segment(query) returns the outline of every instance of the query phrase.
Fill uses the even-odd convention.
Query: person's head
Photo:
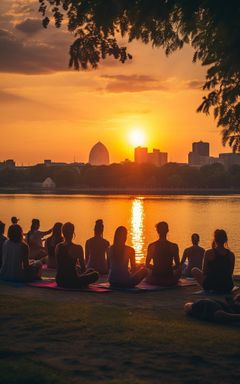
[[[198,245],[199,241],[200,241],[200,237],[197,233],[193,233],[191,237],[192,243],[194,245]]]
[[[94,228],[94,234],[97,235],[102,235],[103,233],[104,227],[103,220],[101,219],[97,219],[99,220],[96,220]]]
[[[12,216],[14,217],[11,217],[11,220],[12,224],[17,224],[19,220],[16,216]]]
[[[69,222],[68,222],[64,224],[63,224],[62,228],[62,232],[65,240],[68,241],[72,241],[74,234],[74,229],[75,229],[73,224]]]
[[[63,224],[59,222],[58,222],[54,224],[52,232],[52,236],[57,237],[61,237],[62,233],[62,228]]]
[[[214,233],[213,247],[219,246],[223,246],[227,245],[228,239],[226,231],[222,229],[216,229]]]
[[[23,238],[23,231],[20,225],[16,224],[12,225],[11,225],[8,230],[8,236],[9,240],[15,243],[19,243],[22,242]]]
[[[119,226],[116,230],[114,236],[114,245],[116,246],[125,245],[127,238],[127,231],[126,227],[122,226]]]
[[[5,230],[5,225],[1,220],[0,222],[0,235],[3,235]]]
[[[166,237],[168,232],[169,232],[169,228],[167,223],[163,221],[156,224],[156,226],[157,233],[158,233],[160,238],[161,236],[162,238]]]
[[[34,231],[39,229],[40,227],[40,220],[35,218],[33,220],[32,218],[31,230],[32,230]]]

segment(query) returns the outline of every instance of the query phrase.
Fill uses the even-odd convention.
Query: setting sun
[[[135,130],[131,130],[129,134],[129,140],[132,145],[135,146],[135,147],[144,145],[146,141],[145,135],[143,131],[139,129],[133,129]]]

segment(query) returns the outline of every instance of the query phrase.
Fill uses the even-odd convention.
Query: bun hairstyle
[[[98,221],[97,219],[95,223],[94,230],[95,234],[98,234],[99,235],[103,233],[104,227],[103,221],[102,219],[98,219]]]
[[[226,231],[222,229],[216,229],[214,233],[213,247],[214,249],[217,245],[221,245],[222,246],[227,245],[228,239]]]

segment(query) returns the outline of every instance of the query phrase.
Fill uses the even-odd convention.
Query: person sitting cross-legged
[[[182,269],[182,275],[186,277],[192,277],[192,273],[191,272],[194,267],[201,269],[202,269],[202,266],[205,249],[199,246],[200,236],[196,233],[193,233],[191,237],[192,242],[192,246],[189,247],[184,250],[183,256],[181,261]],[[187,260],[187,265],[186,263]]]
[[[131,246],[126,245],[127,235],[127,229],[123,226],[119,226],[115,232],[113,245],[109,249],[109,262],[110,266],[109,273],[109,282],[111,286],[118,288],[132,288],[139,284],[146,276],[147,272],[146,268],[137,268],[135,258],[135,251]],[[129,262],[132,269],[129,272]]]
[[[73,244],[74,228],[74,224],[68,222],[63,225],[62,230],[64,241],[56,245],[56,260],[57,266],[56,281],[58,286],[65,288],[83,288],[97,281],[99,276],[97,272],[92,270],[86,270],[84,259],[83,250],[82,246],[77,244]]]
[[[181,275],[181,268],[180,264],[179,255],[178,245],[167,240],[167,235],[169,230],[167,222],[159,222],[156,226],[157,232],[159,236],[159,239],[149,245],[147,254],[146,263],[146,267],[150,270],[150,274],[147,278],[147,282],[153,285],[168,286],[172,286],[177,285],[179,279]]]
[[[203,264],[203,270],[196,268],[192,268],[192,274],[195,278],[201,287],[206,291],[214,291],[218,293],[230,293],[233,288],[233,280],[232,276],[234,271],[235,257],[234,253],[230,251],[227,247],[227,242],[228,240],[226,232],[222,229],[217,229],[214,233],[214,239],[212,249],[210,249],[205,252]]]

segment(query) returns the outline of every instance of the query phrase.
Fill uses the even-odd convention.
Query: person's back
[[[57,245],[56,254],[57,271],[56,278],[57,285],[66,286],[76,285],[75,284],[77,277],[77,273],[76,266],[78,258],[82,256],[82,262],[83,258],[83,251],[81,245],[61,243]]]
[[[191,277],[191,270],[195,267],[201,269],[202,269],[203,259],[205,251],[204,248],[203,248],[198,245],[192,245],[184,250],[184,252],[183,256],[188,262],[187,266],[183,275]]]
[[[172,276],[173,274],[173,264],[174,256],[178,247],[177,246],[177,245],[167,240],[157,240],[157,241],[153,243],[149,246],[151,249],[153,262],[153,266],[152,271],[154,275],[161,277],[165,277]]]
[[[87,266],[88,268],[92,268],[99,272],[101,274],[105,274],[109,271],[108,270],[107,251],[109,247],[109,242],[100,236],[95,236],[87,240],[86,245],[86,254],[88,255],[87,260]]]
[[[207,290],[214,289],[218,291],[224,291],[229,290],[229,291],[233,288],[232,275],[232,259],[233,255],[231,251],[227,249],[223,252],[221,252],[217,248],[213,249],[207,250],[208,254],[208,261],[205,268],[204,275],[205,273],[204,288]]]
[[[98,273],[92,270],[86,271],[83,253],[83,249],[81,245],[73,244],[72,240],[74,235],[74,225],[68,222],[63,225],[62,229],[64,241],[56,246],[56,254],[57,268],[56,281],[58,286],[66,288],[80,288],[85,287],[94,282],[98,280]]]
[[[153,243],[149,244],[148,251],[146,261],[146,267],[150,269],[150,273],[147,279],[148,283],[155,285],[169,286],[176,285],[180,277],[181,273],[179,256],[178,245],[167,240],[167,235],[169,230],[167,222],[159,222],[156,226],[157,232],[159,236],[159,239]]]
[[[115,283],[128,281],[129,277],[129,262],[133,256],[134,258],[135,256],[135,252],[133,248],[126,245],[124,245],[123,249],[122,247],[121,255],[117,255],[114,251],[114,246],[109,247],[109,261],[110,265],[109,270],[109,279],[110,283]]]
[[[53,227],[53,231],[52,235],[45,240],[45,246],[47,253],[47,262],[48,268],[52,268],[55,269],[56,267],[56,258],[55,251],[57,244],[63,242],[63,238],[61,233],[62,227],[62,223],[56,222]]]
[[[25,277],[25,275],[23,265],[23,257],[24,247],[28,248],[27,247],[27,245],[23,243],[16,243],[12,241],[8,240],[6,240],[3,245],[3,251],[2,266],[0,272],[0,278],[4,280],[13,281],[24,281]]]

